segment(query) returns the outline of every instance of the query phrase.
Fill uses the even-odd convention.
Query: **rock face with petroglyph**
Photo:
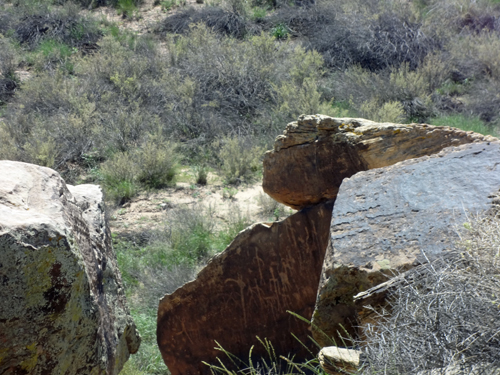
[[[20,162],[0,161],[0,300],[0,374],[117,374],[131,354],[139,349],[140,337],[129,313],[104,213],[102,191],[95,185],[67,186],[58,174],[50,169]]]
[[[457,227],[468,221],[467,216],[489,209],[500,187],[500,142],[475,143],[447,148],[435,155],[401,162],[392,166],[359,173],[343,181],[334,206],[331,224],[331,249],[327,250],[313,321],[318,330],[314,330],[314,338],[324,346],[331,344],[319,330],[334,338],[339,330],[344,335],[341,325],[351,334],[355,334],[356,319],[360,306],[354,305],[353,296],[388,279],[384,274],[393,275],[394,270],[405,270],[425,261],[444,256],[458,238]]]
[[[283,221],[270,224],[255,224],[239,234],[225,251],[213,258],[197,277],[160,301],[158,312],[157,339],[164,360],[173,375],[210,374],[210,369],[202,361],[217,365],[217,356],[229,367],[233,366],[225,355],[214,349],[218,343],[229,352],[247,361],[250,347],[255,344],[253,355],[268,355],[255,337],[268,338],[273,345],[277,355],[295,354],[295,360],[309,358],[309,353],[291,334],[296,335],[305,345],[314,351],[315,347],[309,339],[309,325],[289,314],[287,309],[309,319],[313,311],[324,255],[328,241],[332,204],[326,203],[296,213]]]
[[[263,190],[276,200],[289,206],[298,209],[324,201],[334,199],[344,178],[350,177],[358,172],[392,165],[400,161],[416,158],[436,153],[446,147],[475,142],[493,141],[495,138],[448,127],[439,127],[423,124],[412,124],[408,125],[388,123],[378,123],[364,119],[344,118],[333,118],[321,115],[303,115],[295,122],[288,124],[283,135],[277,137],[273,150],[266,153],[264,160]]]

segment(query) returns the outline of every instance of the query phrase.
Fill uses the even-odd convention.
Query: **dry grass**
[[[490,217],[471,219],[460,232],[461,239],[453,256],[432,262],[394,291],[390,305],[391,311],[381,312],[381,323],[374,327],[370,326],[364,330],[367,337],[365,352],[367,359],[363,374],[415,374],[420,371],[435,369],[460,368],[460,374],[469,374],[474,367],[477,374],[490,374],[493,368],[498,367],[500,359],[500,264],[500,219]]]

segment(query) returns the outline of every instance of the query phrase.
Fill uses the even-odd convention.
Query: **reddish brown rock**
[[[369,120],[348,118],[333,118],[321,115],[301,116],[298,120],[287,125],[283,135],[277,137],[273,150],[266,153],[264,160],[264,169],[263,190],[276,200],[289,206],[298,209],[336,198],[342,180],[360,171],[392,165],[401,161],[437,153],[446,147],[475,142],[492,141],[496,138],[448,127],[439,127],[423,124],[412,124],[408,125],[387,123],[377,123]]]
[[[293,336],[293,332],[309,349],[316,350],[309,338],[309,325],[289,314],[288,309],[310,320],[314,306],[322,264],[328,241],[332,204],[327,202],[299,212],[282,221],[270,225],[256,224],[240,233],[225,251],[213,258],[192,282],[186,284],[170,295],[166,295],[160,302],[158,312],[157,339],[164,360],[173,375],[209,374],[210,370],[202,361],[215,364],[218,357],[231,367],[225,356],[215,349],[216,341],[226,350],[244,360],[248,360],[249,348],[255,344],[254,355],[268,355],[255,337],[268,338],[273,345],[277,355],[295,354],[295,358],[299,360],[311,356]]]

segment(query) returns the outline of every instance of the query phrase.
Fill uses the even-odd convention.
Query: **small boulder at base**
[[[112,249],[110,235],[105,216],[102,191],[94,185],[67,186],[57,172],[50,169],[20,162],[0,161],[0,374],[118,374],[131,354],[138,352],[140,338],[127,306],[115,255]]]
[[[377,123],[369,120],[352,118],[334,118],[322,115],[301,115],[298,120],[287,125],[283,135],[277,136],[273,150],[267,152],[264,158],[263,190],[276,200],[289,206],[298,209],[325,201],[335,199],[342,181],[358,172],[392,165],[401,161],[433,154],[447,147],[476,142],[494,141],[496,138],[449,127],[438,127],[425,124],[409,124]]]
[[[157,339],[162,356],[172,375],[211,374],[210,368],[201,361],[218,365],[217,357],[229,368],[233,368],[231,361],[220,351],[216,350],[217,343],[233,355],[247,362],[250,348],[255,345],[252,353],[256,356],[269,356],[256,337],[270,341],[277,356],[295,355],[295,360],[311,358],[307,348],[314,352],[316,348],[308,337],[311,333],[308,324],[287,312],[291,311],[309,320],[314,307],[324,255],[328,242],[332,203],[325,203],[298,212],[282,221],[270,224],[256,224],[241,232],[223,252],[213,258],[194,280],[161,299],[158,310]],[[293,337],[292,332],[300,341]]]
[[[361,172],[343,181],[333,210],[331,226],[331,245],[326,253],[315,311],[313,316],[314,338],[323,346],[332,345],[327,337],[355,335],[359,308],[353,301],[353,296],[385,281],[397,271],[404,271],[431,260],[446,256],[448,250],[452,250],[458,238],[458,229],[468,221],[468,217],[489,209],[500,186],[500,141],[483,143],[476,143],[447,148],[435,155],[404,161],[388,167]]]

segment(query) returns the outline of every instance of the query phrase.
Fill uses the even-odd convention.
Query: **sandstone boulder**
[[[318,359],[323,370],[330,375],[343,375],[356,373],[360,367],[362,352],[357,350],[337,347],[335,346],[330,346],[328,347],[323,347],[318,354]]]
[[[392,166],[359,173],[343,181],[333,210],[331,226],[331,246],[326,253],[313,321],[315,326],[314,337],[322,346],[332,345],[326,337],[346,336],[346,332],[355,336],[359,307],[353,303],[353,296],[387,280],[387,276],[445,255],[447,251],[453,249],[457,237],[457,228],[468,222],[468,216],[490,208],[494,195],[500,188],[500,142],[486,142],[447,148],[435,155],[401,162]]]
[[[18,162],[0,161],[0,296],[0,374],[118,374],[129,356],[139,349],[140,337],[129,313],[115,256],[111,246],[110,235],[105,218],[102,191],[95,185],[67,186],[58,174],[51,169]]]
[[[423,124],[412,124],[408,125],[388,123],[377,123],[369,120],[349,118],[333,118],[321,115],[301,115],[298,120],[287,125],[283,135],[277,137],[273,150],[266,153],[264,160],[263,190],[276,200],[289,206],[298,209],[324,201],[334,199],[344,178],[350,177],[360,171],[392,165],[401,161],[433,154],[447,147],[476,142],[494,141],[495,138],[448,127],[439,127]]]
[[[248,362],[249,348],[255,344],[253,354],[267,356],[266,352],[255,336],[270,340],[277,355],[295,354],[297,360],[308,358],[310,353],[292,336],[293,332],[307,348],[314,350],[314,346],[308,338],[310,334],[309,325],[289,314],[287,309],[310,320],[314,307],[323,260],[328,241],[332,204],[326,203],[299,212],[280,222],[269,224],[255,224],[239,234],[225,251],[213,258],[194,280],[161,299],[158,310],[157,340],[164,360],[173,375],[210,374],[210,369],[202,361],[217,365],[217,356],[231,369],[232,365],[220,351],[214,349],[218,343],[227,351]]]

